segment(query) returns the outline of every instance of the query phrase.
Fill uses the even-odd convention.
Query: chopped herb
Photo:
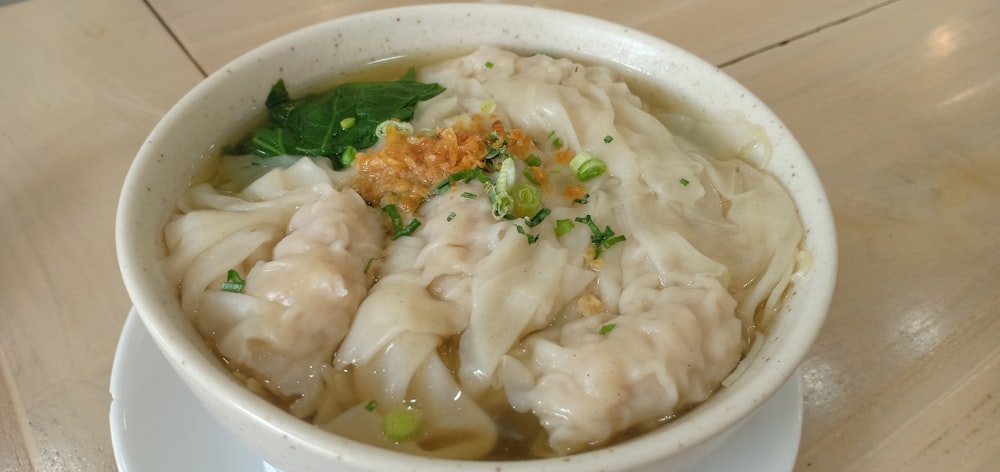
[[[244,290],[245,284],[245,280],[240,277],[239,273],[235,270],[230,269],[227,274],[227,280],[223,282],[221,290],[236,293],[240,293]]]
[[[551,214],[551,210],[548,208],[542,208],[535,214],[530,218],[525,218],[525,224],[529,227],[533,227],[539,224],[547,218]]]
[[[525,168],[521,174],[531,183],[535,185],[541,185],[531,168]]]
[[[554,149],[558,150],[563,147],[563,142],[561,138],[557,136],[555,130],[553,130],[548,134],[548,138],[552,145]]]
[[[582,198],[578,198],[573,200],[572,203],[577,204],[587,204],[590,196],[587,192]]]
[[[526,232],[524,228],[520,225],[514,224],[515,227],[518,233],[525,235],[527,239],[529,244],[534,244],[537,240],[539,236],[534,234],[530,234]]]
[[[357,153],[358,153],[357,149],[352,146],[347,146],[341,156],[341,163],[343,167],[347,167],[351,165],[356,157]]]
[[[536,167],[542,165],[542,159],[538,156],[534,154],[529,154],[525,160],[526,164],[529,166]]]
[[[486,175],[482,169],[477,167],[458,171],[452,174],[447,178],[438,183],[435,187],[435,194],[438,195],[442,194],[449,190],[452,183],[462,183],[471,181],[472,179],[476,179],[482,183],[490,182],[490,179]]]
[[[363,271],[363,273],[367,274],[373,264],[375,260],[374,256],[368,260]]]
[[[488,61],[485,63],[485,67],[490,69],[494,67],[494,63]]]
[[[605,143],[610,143],[612,142],[614,138],[610,135],[606,135],[603,140],[604,140]]]
[[[575,225],[572,220],[568,219],[557,219],[555,227],[555,233],[558,238],[568,233],[573,229]]]
[[[460,196],[464,198],[471,199],[475,199],[479,196],[475,194],[470,192],[461,192]]]
[[[445,90],[439,84],[417,82],[415,69],[411,68],[403,77],[396,81],[376,82],[351,82],[336,86],[323,93],[307,95],[297,99],[291,98],[282,79],[274,83],[266,99],[268,122],[250,132],[237,143],[223,150],[228,154],[252,154],[263,157],[284,155],[307,156],[322,156],[330,158],[335,169],[343,168],[340,158],[349,145],[357,149],[366,149],[378,142],[374,131],[379,124],[391,118],[406,122],[411,120],[418,102],[430,99]]]
[[[575,220],[588,225],[592,232],[591,239],[592,244],[595,248],[595,259],[600,257],[603,251],[618,243],[626,240],[625,236],[621,235],[616,235],[614,231],[607,225],[602,232],[589,214],[588,216],[575,218]]]
[[[403,227],[402,219],[396,206],[391,204],[383,207],[383,211],[389,216],[391,224],[393,228],[393,235],[391,239],[395,240],[403,236],[411,235],[422,223],[416,218],[412,219],[409,224]]]
[[[536,214],[541,206],[541,194],[537,187],[529,183],[519,183],[512,188],[509,192],[513,199],[513,205],[510,211],[514,216],[527,218]]]
[[[413,439],[419,431],[421,424],[421,414],[419,410],[411,406],[406,407],[398,407],[391,410],[383,417],[383,433],[388,440],[395,442],[403,442]]]
[[[451,221],[457,216],[455,212],[453,211],[449,213],[449,214],[447,217],[447,221],[449,222]]]
[[[377,406],[377,402],[374,400],[370,400],[364,407],[367,411],[371,411],[375,410]]]
[[[394,128],[401,133],[407,135],[414,135],[414,130],[413,125],[407,122],[402,122],[395,119],[388,119],[378,124],[375,129],[375,136],[378,138],[385,138],[387,135],[387,129],[390,127]]]
[[[690,183],[687,179],[683,178],[682,178],[678,181],[682,184],[680,185],[686,186]]]
[[[481,112],[489,114],[494,112],[496,108],[496,102],[492,99],[488,99],[481,102],[480,108]]]
[[[514,197],[508,192],[508,188],[512,189],[515,178],[515,164],[513,158],[507,156],[502,163],[498,173],[495,186],[488,183],[483,185],[486,187],[488,196],[493,205],[493,215],[496,220],[504,219],[510,212],[515,202]]]
[[[598,334],[605,335],[609,333],[613,330],[615,329],[616,325],[615,323],[609,323],[602,326],[601,327]]]
[[[570,162],[570,166],[576,174],[579,180],[586,181],[594,178],[602,174],[606,171],[606,164],[600,159],[596,157],[588,151],[584,151],[577,154]]]

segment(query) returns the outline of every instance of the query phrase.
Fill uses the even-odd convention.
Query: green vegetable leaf
[[[346,164],[341,158],[349,147],[360,150],[369,148],[377,142],[374,130],[381,123],[390,119],[410,121],[419,102],[432,98],[445,90],[439,84],[417,82],[415,69],[411,69],[398,81],[374,82],[352,82],[338,85],[323,93],[312,94],[292,100],[282,80],[278,80],[272,87],[266,101],[269,119],[265,125],[252,131],[238,143],[226,150],[231,154],[253,154],[264,157],[283,155],[324,156],[330,158],[335,168],[341,168]]]

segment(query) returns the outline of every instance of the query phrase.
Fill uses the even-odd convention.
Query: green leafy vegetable
[[[224,291],[236,293],[241,293],[245,286],[245,281],[240,277],[239,273],[235,270],[230,269],[227,274],[227,280],[222,285],[221,289]]]
[[[418,102],[432,98],[445,90],[440,85],[416,82],[416,70],[412,68],[398,81],[374,82],[353,82],[341,84],[323,93],[312,94],[296,99],[291,99],[283,81],[279,79],[272,87],[266,101],[269,119],[265,125],[252,131],[236,144],[225,151],[230,154],[252,154],[265,157],[281,155],[325,156],[330,158],[335,168],[343,168],[342,156],[347,148],[367,149],[376,143],[375,128],[381,123],[390,119],[405,121],[411,120]]]

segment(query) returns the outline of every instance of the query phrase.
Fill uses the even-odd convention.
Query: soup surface
[[[713,121],[654,104],[669,102],[637,96],[615,69],[541,55],[525,56],[491,47],[423,66],[395,81],[355,82],[294,100],[279,82],[268,97],[269,121],[215,159],[204,181],[195,183],[179,202],[177,215],[165,228],[169,269],[178,282],[181,303],[197,328],[247,386],[297,416],[331,432],[382,447],[421,455],[465,459],[518,459],[565,455],[600,447],[655,428],[701,402],[723,385],[774,314],[790,281],[803,232],[793,201],[779,183],[757,166],[768,158],[768,141],[750,123]]]

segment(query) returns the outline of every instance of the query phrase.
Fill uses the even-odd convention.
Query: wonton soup
[[[212,161],[210,170],[182,196],[176,217],[165,227],[169,269],[178,282],[182,307],[225,363],[249,388],[317,427],[369,444],[419,455],[458,459],[520,459],[559,456],[602,447],[658,427],[700,403],[725,384],[776,313],[792,277],[804,232],[794,205],[784,188],[758,166],[769,154],[768,141],[749,123],[720,124],[676,111],[634,94],[619,72],[607,67],[484,47],[465,56],[445,59],[378,82],[351,82],[297,99],[278,82],[268,96],[269,120]]]

